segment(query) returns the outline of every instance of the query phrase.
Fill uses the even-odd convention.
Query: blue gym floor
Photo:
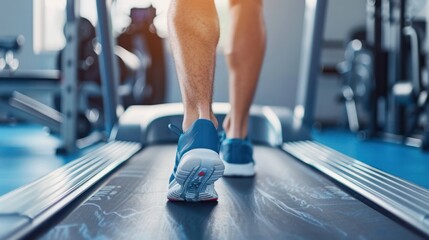
[[[353,134],[345,130],[329,129],[330,130],[317,131],[313,131],[313,136],[315,140],[353,158],[357,159],[367,164],[391,174],[426,188],[429,189],[429,153],[424,153],[418,148],[411,147],[397,144],[384,142],[379,140],[369,140],[363,141],[359,139]]]
[[[0,196],[12,190],[20,187],[43,176],[74,159],[79,155],[63,157],[55,155],[55,149],[59,146],[60,142],[56,137],[50,135],[41,127],[37,125],[12,125],[0,124]],[[382,170],[429,189],[429,153],[423,153],[418,149],[374,140],[368,141],[360,141],[352,134],[345,131],[334,129],[314,132],[315,139],[320,142],[350,156]]]
[[[62,142],[56,137],[48,134],[43,127],[36,125],[16,125],[0,124],[0,196],[6,193],[29,183],[68,163],[72,160],[77,158],[82,152],[67,156],[56,155],[55,152]]]

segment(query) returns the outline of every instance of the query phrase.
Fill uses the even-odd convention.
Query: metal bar
[[[9,103],[8,110],[12,112],[15,116],[38,123],[48,127],[52,131],[58,134],[61,130],[62,117],[61,113],[50,107],[36,100],[26,96],[22,94],[15,93],[14,96],[9,99]]]
[[[369,0],[368,4],[372,4],[374,8],[373,37],[374,37],[372,46],[373,50],[374,64],[374,74],[373,89],[370,93],[370,100],[372,103],[370,106],[370,119],[367,134],[372,137],[376,135],[379,130],[379,118],[378,103],[379,95],[380,83],[384,74],[383,72],[382,63],[383,58],[382,53],[382,0],[376,0],[372,3]]]
[[[327,4],[328,0],[306,0],[303,35],[301,50],[301,58],[298,82],[297,102],[294,111],[295,116],[301,120],[304,127],[310,128],[313,124],[315,108],[317,83],[321,69],[320,60],[321,47],[323,42],[323,37]]]
[[[399,82],[399,71],[400,67],[399,62],[400,58],[399,54],[400,42],[399,36],[401,32],[400,25],[400,14],[399,3],[391,0],[389,8],[390,14],[389,27],[390,31],[386,38],[389,38],[390,43],[387,54],[387,82],[388,86],[392,86]],[[398,134],[399,130],[397,118],[399,118],[399,114],[397,106],[398,105],[397,100],[393,94],[388,94],[387,98],[387,103],[386,124],[382,132],[392,134]],[[377,67],[377,62],[375,62],[375,66]]]
[[[101,52],[99,56],[101,81],[102,81],[102,88],[103,104],[105,123],[105,130],[108,135],[118,120],[117,111],[119,105],[119,99],[117,91],[119,84],[119,74],[117,61],[114,54],[114,41],[111,28],[110,5],[110,0],[108,4],[106,0],[96,0],[97,8],[97,14],[98,18],[97,31],[97,37],[98,41],[101,45]]]
[[[426,53],[426,73],[428,77],[429,75],[429,3],[426,3],[426,35],[427,33],[426,40],[426,47],[425,45]],[[422,143],[422,149],[426,151],[429,151],[429,123],[426,123],[423,136]],[[429,108],[426,108],[425,115],[426,113],[426,117],[429,117]],[[429,94],[429,85],[427,87],[426,85],[426,90]]]
[[[398,72],[398,82],[402,82],[408,79],[408,69],[410,65],[407,58],[408,54],[408,50],[406,44],[406,37],[404,33],[404,30],[407,24],[405,15],[407,2],[406,0],[400,0],[400,7],[399,30],[398,34],[399,40],[399,48],[398,67],[399,65]],[[407,114],[406,107],[396,103],[396,108],[398,113],[397,124],[397,128],[395,134],[405,135],[407,127],[406,127],[409,123]]]
[[[376,204],[400,218],[421,231],[422,233],[429,234],[429,222],[427,221],[429,215],[427,199],[429,199],[429,191],[388,174],[382,172],[324,146],[307,141],[308,142],[296,142],[288,143],[283,145],[284,150],[293,155],[300,160],[322,172],[343,185],[351,189]]]
[[[63,121],[61,127],[61,134],[63,141],[63,145],[60,149],[61,152],[69,153],[76,150],[77,130],[76,132],[77,122],[77,104],[78,100],[77,95],[78,88],[77,84],[78,78],[77,70],[78,50],[78,39],[79,35],[77,19],[79,15],[79,0],[68,0],[66,7],[66,21],[65,28],[66,46],[65,46],[62,58],[62,65],[64,80],[63,78],[61,89],[62,92],[61,97],[61,111],[63,115]]]

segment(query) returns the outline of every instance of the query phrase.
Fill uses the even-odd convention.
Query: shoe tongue
[[[180,128],[179,128],[176,126],[172,124],[169,124],[168,127],[169,129],[180,137],[181,134],[182,136],[183,132]]]

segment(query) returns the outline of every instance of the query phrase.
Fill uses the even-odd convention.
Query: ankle
[[[184,117],[183,123],[182,124],[182,128],[184,132],[188,130],[191,125],[197,120],[200,119],[204,119],[212,121],[213,125],[214,123],[215,128],[218,128],[218,122],[214,114],[211,112],[207,114],[200,114],[197,112],[185,112]]]
[[[234,138],[243,139],[247,137],[248,133],[248,127],[247,129],[248,123],[248,116],[246,115],[242,117],[236,117],[238,116],[233,114],[235,113],[229,113],[225,118],[222,125],[225,132],[227,138]]]
[[[243,139],[247,137],[247,130],[246,132],[241,130],[242,129],[233,129],[231,128],[230,130],[226,131],[226,134],[227,138],[234,139]]]
[[[247,128],[247,123],[243,124],[236,124],[232,123],[229,121],[225,122],[224,121],[223,127],[227,138],[235,138],[242,139],[246,138],[248,133]]]

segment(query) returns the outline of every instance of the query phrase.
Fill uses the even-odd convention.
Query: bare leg
[[[212,120],[217,127],[217,122],[213,114],[211,106],[213,94],[213,87],[216,47],[219,39],[219,24],[216,9],[213,0],[173,0],[170,6],[168,20],[170,41],[180,85],[182,98],[184,105],[184,113],[183,130],[186,131],[193,122],[200,118]]]
[[[243,138],[247,136],[249,109],[254,97],[260,73],[265,52],[266,44],[265,26],[263,17],[262,0],[230,0],[231,24],[231,37],[229,40],[229,46],[225,52],[229,70],[229,81],[231,110],[224,122],[223,126],[226,132],[228,138]]]

